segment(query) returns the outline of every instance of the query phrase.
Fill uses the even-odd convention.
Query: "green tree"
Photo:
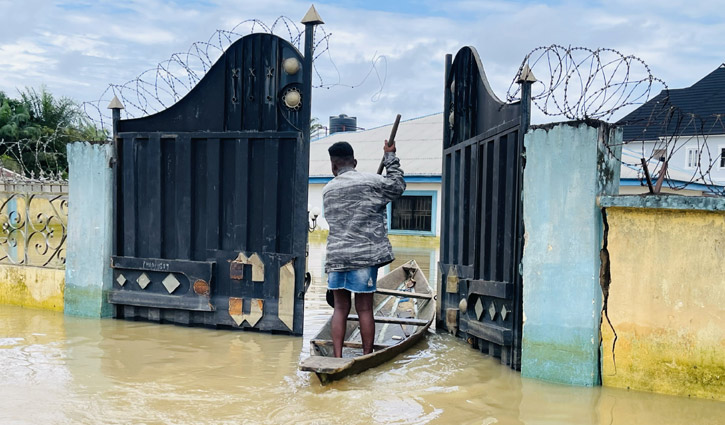
[[[29,87],[20,93],[20,99],[11,99],[0,91],[0,159],[5,167],[14,171],[19,167],[23,171],[38,176],[42,174],[64,174],[67,169],[66,143],[79,140],[105,140],[109,137],[107,131],[97,128],[71,99],[65,97],[55,98],[44,86],[38,91]]]
[[[40,132],[38,128],[29,121],[31,117],[29,111],[23,102],[9,98],[2,92],[0,92],[0,139],[15,141],[20,139],[40,136]]]

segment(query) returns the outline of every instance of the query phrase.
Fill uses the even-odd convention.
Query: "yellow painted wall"
[[[618,338],[612,354],[614,335],[605,316],[602,323],[602,375],[603,385],[725,401],[725,212],[629,208],[614,207],[605,209],[609,227],[608,241],[611,269],[611,283],[609,289],[608,314]]]
[[[0,265],[0,304],[7,304],[62,312],[64,307],[65,270],[43,268],[27,266]]]

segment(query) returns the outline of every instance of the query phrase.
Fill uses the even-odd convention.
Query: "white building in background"
[[[665,159],[669,159],[666,180],[679,191],[671,189],[668,184],[663,184],[662,191],[688,195],[720,193],[725,189],[725,63],[689,88],[668,90],[668,103],[662,102],[666,93],[661,93],[618,122],[625,129],[620,184],[620,194],[644,193],[648,191],[641,169],[641,159],[645,157],[654,183]],[[397,150],[405,176],[407,188],[402,198],[388,206],[388,233],[428,236],[440,236],[443,115],[439,114],[401,121],[396,138]],[[309,190],[309,210],[317,208],[322,212],[317,225],[327,230],[322,201],[322,188],[332,177],[327,149],[335,142],[347,140],[354,148],[358,171],[376,172],[383,154],[382,144],[389,137],[392,125],[354,132],[340,132],[311,142]],[[667,115],[667,109],[661,110],[663,105],[674,106],[680,115],[671,115],[659,125],[657,119]]]
[[[398,156],[404,173],[407,187],[401,198],[388,206],[388,234],[431,236],[440,236],[441,197],[442,137],[443,117],[441,112],[430,116],[401,121],[395,138]],[[329,229],[323,215],[322,188],[333,178],[327,148],[338,141],[346,141],[352,145],[358,162],[357,170],[366,172],[375,173],[383,156],[383,143],[390,135],[392,124],[380,127],[356,132],[340,132],[311,142],[310,157],[310,169],[308,202],[310,210],[317,208],[322,212],[316,224],[323,229]]]
[[[687,195],[722,193],[725,183],[725,63],[716,69],[690,87],[662,92],[629,114],[618,122],[624,129],[623,135],[622,160],[624,164],[621,171],[620,194],[648,193],[640,162],[643,157],[646,161],[654,184],[667,159],[666,182],[661,191]],[[672,190],[669,185],[673,186],[679,190]]]

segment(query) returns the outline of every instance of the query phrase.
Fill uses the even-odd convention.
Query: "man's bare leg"
[[[373,350],[375,331],[375,326],[373,314],[373,293],[355,293],[355,302],[356,312],[359,318],[359,324],[363,347],[363,354],[370,354]]]
[[[334,312],[333,314],[331,331],[332,335],[334,357],[342,357],[342,351],[346,330],[346,323],[351,307],[351,293],[344,289],[332,290],[334,297]]]

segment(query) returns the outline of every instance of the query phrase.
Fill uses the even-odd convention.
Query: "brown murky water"
[[[315,377],[297,370],[298,361],[308,353],[308,340],[327,319],[332,310],[325,303],[321,275],[323,248],[313,245],[308,264],[316,279],[307,297],[304,338],[245,332],[221,331],[137,322],[72,318],[55,313],[0,305],[0,424],[258,424],[364,424],[375,423],[410,424],[436,423],[447,424],[725,424],[725,403],[673,397],[607,388],[580,388],[555,385],[530,380],[469,348],[464,342],[443,334],[431,334],[427,340],[388,364],[322,388]],[[430,277],[429,268],[435,269],[436,250],[412,247],[396,249],[399,261],[415,258]]]

